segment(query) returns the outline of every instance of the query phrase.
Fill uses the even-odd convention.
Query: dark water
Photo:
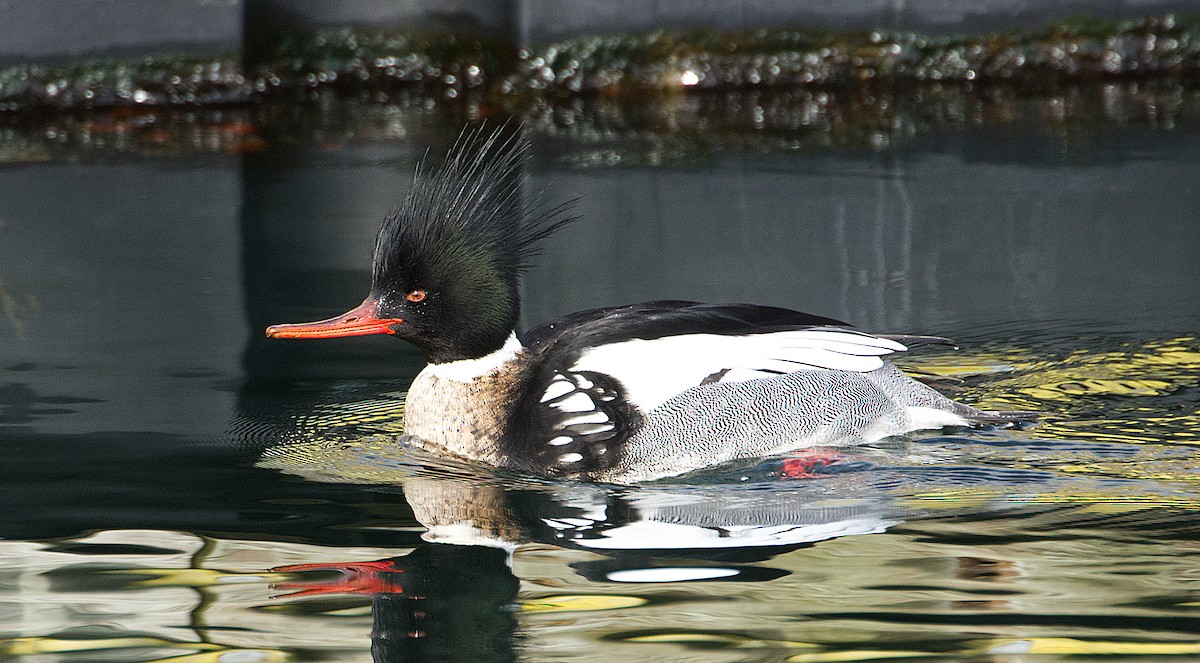
[[[0,166],[0,659],[18,661],[331,661],[532,660],[829,661],[907,658],[983,661],[1088,660],[1115,655],[1181,660],[1200,658],[1200,532],[1196,447],[1200,442],[1200,223],[1200,130],[1189,124],[947,126],[874,146],[814,145],[783,131],[767,150],[708,140],[667,161],[653,156],[671,132],[535,132],[529,187],[555,201],[578,196],[583,221],[554,238],[525,285],[525,319],[532,324],[575,309],[656,298],[763,302],[848,320],[870,331],[951,335],[964,349],[913,357],[908,367],[964,379],[963,401],[1048,412],[1047,422],[1027,430],[947,431],[850,450],[814,478],[788,479],[774,460],[724,467],[674,482],[621,490],[497,474],[408,451],[397,443],[403,390],[422,362],[407,345],[379,337],[310,344],[262,339],[269,323],[325,317],[361,301],[373,232],[428,146],[447,146],[457,125],[398,108],[383,130],[367,136],[289,134],[279,127],[261,126],[266,148],[243,154],[64,151]]]

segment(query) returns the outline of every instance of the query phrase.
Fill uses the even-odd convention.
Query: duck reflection
[[[749,485],[673,485],[612,488],[588,484],[551,484],[533,489],[513,490],[498,486],[419,478],[404,483],[405,496],[417,520],[428,529],[425,540],[451,544],[513,546],[530,541],[586,550],[610,556],[676,557],[700,560],[750,558],[761,560],[819,541],[846,535],[881,532],[897,518],[884,516],[885,507],[879,499],[825,496],[821,491],[792,490],[778,482],[759,482]]]
[[[774,479],[731,484],[612,487],[593,484],[532,482],[486,475],[465,477],[462,469],[419,467],[410,456],[393,468],[413,516],[425,528],[424,543],[408,555],[362,563],[295,565],[274,570],[295,574],[292,580],[275,586],[291,599],[323,594],[358,594],[372,597],[372,654],[375,661],[507,661],[516,659],[519,580],[513,569],[513,553],[522,544],[537,543],[593,552],[597,557],[569,565],[578,575],[599,583],[762,582],[789,574],[766,563],[777,555],[837,537],[880,532],[900,520],[900,514],[876,497],[833,497],[823,489],[800,489],[774,471]],[[326,480],[331,467],[353,468],[346,460],[347,444],[332,452],[341,458],[322,467]],[[281,466],[283,456],[273,456],[261,464]],[[403,524],[409,514],[396,513],[397,526]],[[389,465],[375,457],[377,468]]]

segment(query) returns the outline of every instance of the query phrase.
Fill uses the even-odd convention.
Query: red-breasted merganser
[[[411,191],[385,219],[374,246],[371,292],[361,305],[340,316],[313,323],[275,325],[266,330],[272,338],[320,338],[388,334],[408,341],[424,352],[430,364],[416,377],[406,397],[404,431],[427,449],[530,473],[627,484],[675,475],[738,458],[767,456],[810,447],[853,445],[923,429],[1014,422],[1030,418],[1030,413],[982,411],[949,399],[900,371],[884,357],[920,344],[945,341],[935,337],[873,335],[848,329],[836,320],[770,306],[661,301],[581,311],[531,329],[518,339],[519,277],[541,240],[572,220],[564,206],[548,209],[528,204],[522,197],[520,167],[529,150],[523,138],[465,131],[438,169],[418,168]]]

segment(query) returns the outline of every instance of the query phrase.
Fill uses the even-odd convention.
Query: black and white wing
[[[539,366],[514,414],[511,440],[514,455],[565,473],[584,475],[609,469],[619,459],[621,442],[636,431],[644,415],[683,391],[710,383],[751,380],[804,370],[840,370],[866,372],[883,366],[883,357],[907,349],[896,340],[831,326],[842,322],[786,309],[742,304],[715,305],[681,301],[661,301],[580,312],[529,331],[522,340]]]
[[[640,415],[630,402],[623,396],[619,382],[606,374],[584,370],[571,370],[565,365],[544,364],[531,381],[529,391],[513,413],[510,430],[505,443],[514,447],[510,456],[529,460],[530,470],[549,469],[572,475],[586,476],[611,468],[619,457],[620,446],[636,429],[640,422]]]

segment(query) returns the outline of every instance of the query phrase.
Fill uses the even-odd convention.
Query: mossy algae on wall
[[[42,109],[80,109],[122,106],[199,106],[246,103],[251,97],[238,53],[206,58],[167,55],[134,59],[93,58],[65,65],[21,64],[0,68],[0,111],[22,111]]]
[[[760,30],[734,34],[658,32],[632,36],[576,38],[543,47],[521,59],[519,71],[505,80],[506,90],[525,88],[555,92],[609,92],[693,87],[699,89],[764,88],[806,86],[843,87],[874,83],[1003,83],[1036,88],[1057,84],[1139,78],[1178,77],[1194,84],[1200,81],[1200,21],[1182,22],[1171,16],[1121,22],[1076,20],[1056,23],[1038,32],[949,37],[879,31],[859,33],[816,33],[800,30]]]
[[[578,37],[531,49],[519,49],[500,38],[469,34],[407,33],[347,28],[287,32],[257,49],[249,66],[237,55],[197,58],[94,59],[72,65],[14,65],[0,70],[0,111],[93,108],[117,106],[185,106],[244,103],[327,88],[343,93],[388,93],[404,87],[437,98],[453,98],[472,90],[493,101],[513,97],[557,97],[594,94],[609,96],[656,94],[690,88],[706,90],[824,88],[845,88],[884,84],[999,84],[1034,91],[1066,85],[1133,80],[1172,79],[1187,87],[1200,87],[1200,20],[1162,16],[1129,21],[1072,20],[1058,22],[1036,32],[947,37],[881,31],[836,33],[778,29],[725,33],[706,31],[665,31],[604,37]]]

